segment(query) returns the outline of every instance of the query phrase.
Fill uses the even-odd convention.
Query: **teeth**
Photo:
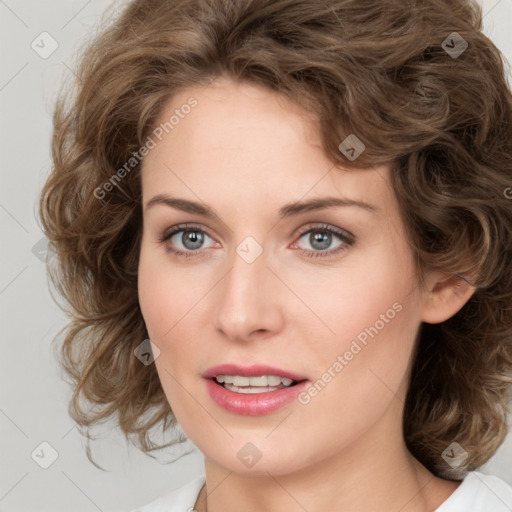
[[[225,388],[233,392],[244,394],[256,394],[270,392],[275,391],[280,389],[284,389],[284,387],[245,387],[241,388],[231,384],[224,384]]]
[[[259,387],[273,387],[278,386],[281,384],[286,387],[292,384],[293,380],[288,378],[276,376],[266,376],[248,377],[240,376],[220,375],[216,377],[218,383],[232,384],[238,387],[242,386]]]

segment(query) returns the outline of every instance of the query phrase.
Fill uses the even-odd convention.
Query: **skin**
[[[184,432],[204,455],[206,483],[194,507],[200,512],[271,511],[382,510],[407,512],[435,510],[460,484],[435,477],[406,450],[401,427],[403,403],[415,340],[421,322],[442,322],[457,312],[475,290],[450,276],[430,272],[425,290],[419,288],[412,254],[391,186],[389,167],[355,170],[334,166],[322,150],[315,119],[284,97],[255,85],[236,83],[222,76],[207,87],[192,87],[175,96],[160,113],[163,122],[192,95],[199,103],[144,159],[142,170],[143,205],[159,193],[208,204],[220,218],[213,219],[160,204],[144,209],[139,271],[139,301],[151,341],[161,350],[155,362],[164,392]],[[273,413],[257,417],[229,413],[212,402],[201,374],[212,366],[227,362],[274,365],[304,375],[314,382],[343,354],[361,331],[374,324],[397,301],[403,308],[306,406],[296,401]],[[303,201],[330,195],[364,201],[378,209],[377,213],[355,206],[326,208],[280,219],[277,212],[285,203]],[[194,223],[207,232],[202,245],[183,245],[182,232],[162,244],[160,238],[167,229],[181,223]],[[348,231],[356,240],[349,246],[333,234],[330,245],[320,246],[309,235],[322,231],[322,224]],[[236,246],[251,235],[264,251],[250,264],[237,254]],[[236,454],[249,441],[261,452],[261,460],[248,469]],[[341,245],[346,247],[336,255],[308,258],[306,254],[333,251]],[[168,251],[168,247],[200,254],[186,259]]]

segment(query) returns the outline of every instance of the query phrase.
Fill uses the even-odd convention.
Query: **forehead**
[[[144,198],[170,190],[208,198],[214,193],[219,200],[232,200],[234,195],[241,204],[248,204],[256,195],[260,200],[285,202],[282,197],[299,199],[304,196],[312,197],[327,194],[362,199],[362,195],[383,201],[390,200],[386,168],[364,169],[352,169],[335,166],[322,149],[317,121],[312,114],[307,112],[284,96],[254,84],[237,83],[227,78],[221,78],[204,87],[192,87],[176,94],[163,109],[156,124],[164,128],[161,138],[143,161],[142,181]],[[196,105],[192,108],[184,108],[193,98]],[[173,117],[172,130],[168,121]]]

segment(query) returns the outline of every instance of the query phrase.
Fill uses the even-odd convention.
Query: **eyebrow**
[[[358,207],[372,213],[379,213],[381,209],[374,205],[358,200],[332,196],[317,198],[308,201],[288,203],[279,209],[278,214],[280,218],[285,218],[316,210],[337,207]],[[181,198],[172,197],[165,194],[158,194],[149,200],[145,206],[145,211],[157,205],[165,205],[192,214],[197,214],[203,217],[220,221],[219,217],[209,206],[196,202]]]

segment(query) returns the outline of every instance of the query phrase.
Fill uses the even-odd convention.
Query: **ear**
[[[459,276],[453,274],[447,275],[446,273],[434,272],[427,279],[427,288],[421,318],[424,322],[434,324],[442,322],[448,319],[457,313],[466,303],[477,289],[467,281]]]

